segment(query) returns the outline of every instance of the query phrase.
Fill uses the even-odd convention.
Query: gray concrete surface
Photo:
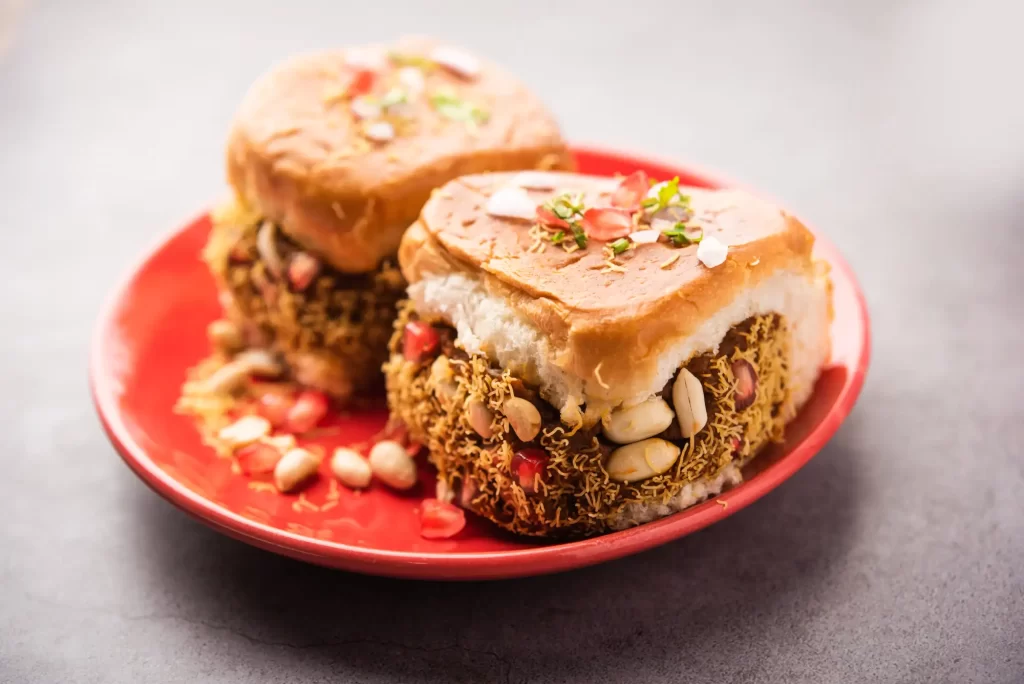
[[[0,342],[0,682],[718,682],[1024,682],[1024,304],[1024,101],[1021,3],[894,1],[557,2],[140,2],[0,2],[0,268],[4,285]],[[442,34],[509,64],[550,102],[572,138],[628,147],[720,168],[781,198],[839,244],[861,277],[875,320],[875,357],[860,404],[838,435],[806,469],[754,507],[703,532],[637,557],[559,576],[489,584],[423,584],[362,577],[301,565],[228,540],[191,521],[136,481],[104,439],[88,399],[85,368],[88,334],[103,298],[120,273],[148,243],[221,192],[221,139],[242,90],[269,64],[296,50],[392,35],[403,30]]]

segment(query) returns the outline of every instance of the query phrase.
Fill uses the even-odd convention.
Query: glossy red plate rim
[[[89,371],[92,396],[104,430],[125,462],[148,486],[188,514],[219,531],[260,548],[309,562],[369,574],[408,578],[458,580],[495,579],[545,574],[587,566],[637,553],[690,534],[739,511],[771,491],[806,464],[834,434],[853,407],[862,388],[870,359],[870,322],[864,295],[849,265],[826,239],[816,233],[819,244],[825,247],[831,267],[852,285],[862,333],[856,365],[848,368],[849,378],[828,412],[799,444],[752,478],[706,502],[648,524],[588,539],[515,550],[443,553],[398,551],[370,548],[317,539],[290,532],[242,516],[191,491],[159,467],[129,433],[118,408],[116,378],[103,352],[120,303],[138,273],[159,251],[169,238],[182,230],[181,226],[155,243],[123,277],[106,302],[96,324],[91,345]],[[618,157],[636,164],[677,169],[713,187],[744,187],[721,176],[689,165],[594,145],[573,145],[577,156]]]

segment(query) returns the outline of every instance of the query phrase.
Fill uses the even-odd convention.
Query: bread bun
[[[448,320],[458,331],[458,341],[467,351],[482,353],[541,389],[542,395],[566,415],[586,403],[587,409],[636,404],[661,391],[680,366],[694,355],[715,349],[730,328],[755,313],[782,313],[795,334],[791,370],[794,385],[789,413],[805,400],[829,351],[830,289],[827,275],[812,258],[813,235],[795,218],[767,202],[740,191],[684,188],[691,214],[686,225],[700,228],[708,245],[715,239],[728,249],[724,262],[709,268],[698,256],[698,245],[676,247],[663,239],[652,244],[637,244],[612,259],[605,243],[591,238],[586,249],[557,247],[533,222],[488,214],[488,200],[497,190],[517,184],[516,174],[502,173],[459,178],[436,192],[402,242],[399,260],[418,314]],[[538,205],[563,192],[582,193],[585,207],[607,206],[618,180],[572,174],[551,174],[551,189],[526,191]]]
[[[296,57],[272,69],[254,84],[240,106],[231,128],[227,150],[227,175],[241,201],[278,225],[305,248],[345,273],[370,272],[396,251],[402,234],[436,187],[457,176],[491,170],[572,168],[570,155],[551,114],[525,86],[499,67],[425,38],[407,38],[396,43],[330,51]],[[366,98],[354,107],[356,92],[370,83]],[[385,96],[406,101],[381,109]]]

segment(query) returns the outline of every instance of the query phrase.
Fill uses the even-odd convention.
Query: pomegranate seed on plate
[[[247,475],[271,473],[282,456],[282,453],[270,445],[256,442],[240,449],[235,455],[243,473]]]
[[[564,220],[558,217],[549,209],[543,206],[538,206],[536,212],[537,221],[546,226],[566,228],[569,224]]]
[[[267,419],[273,427],[278,428],[284,425],[288,422],[289,414],[295,404],[295,398],[289,394],[274,392],[265,392],[258,400],[256,406],[257,413]]]
[[[413,362],[418,362],[433,355],[439,346],[440,338],[431,325],[421,321],[410,321],[405,327],[403,341],[403,354],[406,359]]]
[[[300,394],[291,408],[288,412],[285,426],[288,432],[295,434],[300,434],[313,429],[324,418],[328,410],[328,399],[324,393],[308,389]]]
[[[633,223],[631,214],[627,210],[616,208],[592,208],[585,211],[583,217],[583,227],[588,236],[598,240],[606,241],[624,237],[633,231]]]
[[[449,538],[459,533],[464,527],[466,522],[464,511],[452,504],[435,499],[426,499],[422,501],[420,514],[421,528],[421,536],[428,539],[438,539]]]
[[[524,491],[530,494],[536,493],[538,478],[543,479],[548,460],[548,456],[545,451],[535,448],[528,448],[516,452],[511,459],[510,469]]]
[[[637,171],[622,180],[620,184],[613,194],[611,200],[612,206],[632,212],[638,211],[641,207],[642,200],[646,197],[649,187],[648,178],[645,172]]]
[[[377,75],[374,70],[363,68],[353,68],[351,72],[349,82],[346,89],[346,94],[350,97],[366,94],[373,88]]]

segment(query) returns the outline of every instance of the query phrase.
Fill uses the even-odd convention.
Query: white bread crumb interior
[[[639,393],[622,399],[622,405],[635,405],[660,392],[681,366],[694,356],[710,351],[715,352],[729,329],[753,315],[775,312],[782,315],[791,327],[793,344],[790,362],[790,399],[782,411],[786,420],[792,417],[808,398],[829,353],[829,297],[826,276],[784,271],[779,271],[761,279],[757,285],[743,290],[728,304],[706,319],[695,334],[675,341],[658,360],[656,373]],[[479,353],[537,386],[545,399],[565,414],[566,404],[587,403],[586,383],[594,380],[578,377],[555,365],[546,337],[502,299],[489,293],[479,278],[459,272],[425,278],[410,285],[409,294],[419,312],[429,317],[439,317],[451,323],[457,330],[457,345],[469,353]]]

